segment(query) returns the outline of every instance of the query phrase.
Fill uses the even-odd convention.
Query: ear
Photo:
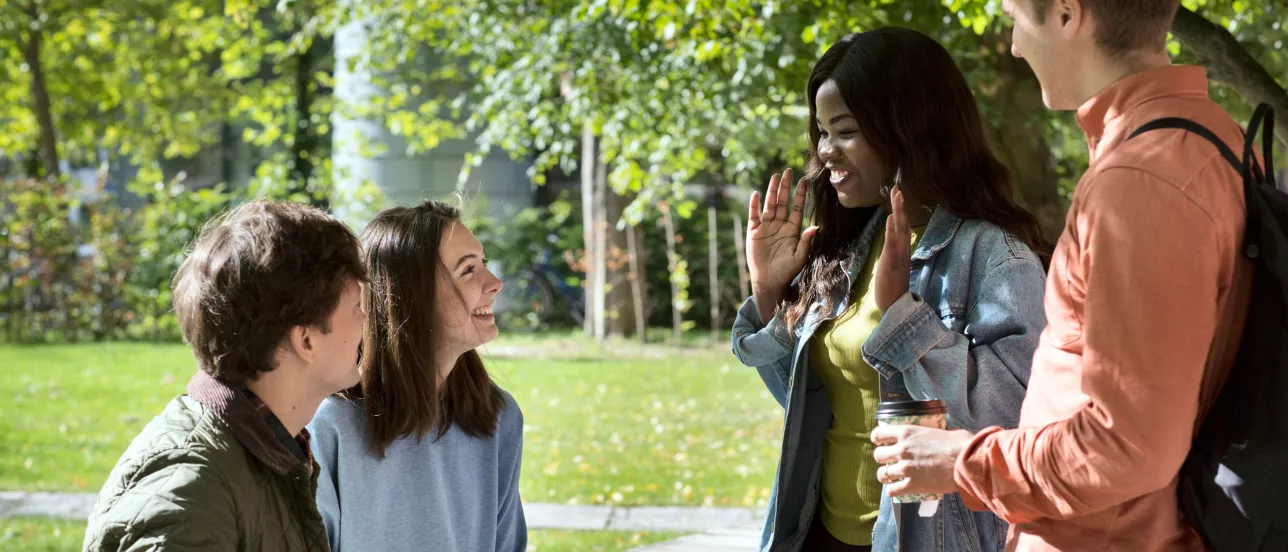
[[[1054,18],[1062,33],[1065,38],[1073,38],[1087,26],[1087,19],[1088,13],[1081,0],[1060,0],[1053,5],[1053,13],[1049,14],[1049,18]]]
[[[307,363],[312,363],[316,356],[316,345],[315,341],[317,334],[317,330],[306,326],[295,326],[290,329],[288,333],[288,342],[290,351]]]

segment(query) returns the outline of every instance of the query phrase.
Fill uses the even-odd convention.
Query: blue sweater
[[[402,438],[392,443],[382,461],[368,454],[369,440],[361,406],[336,397],[326,398],[308,428],[312,436],[311,447],[319,466],[317,501],[333,552],[395,552],[406,551],[479,552],[507,552],[526,550],[527,531],[518,489],[521,461],[523,416],[512,396],[502,390],[505,401],[493,438],[475,439],[454,427],[436,442],[433,432],[417,442],[416,438]]]

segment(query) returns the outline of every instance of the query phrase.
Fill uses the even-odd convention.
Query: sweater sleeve
[[[519,490],[522,455],[523,435],[523,416],[521,410],[510,394],[505,393],[505,409],[501,415],[502,422],[498,430],[498,495],[496,552],[523,552],[527,546],[527,528]]]

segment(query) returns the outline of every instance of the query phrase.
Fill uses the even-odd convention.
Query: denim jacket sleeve
[[[864,359],[886,377],[901,371],[912,395],[919,399],[939,398],[947,401],[949,426],[977,431],[990,426],[1016,427],[1033,357],[1046,322],[1044,310],[1045,272],[1035,258],[1009,256],[986,272],[974,288],[963,334],[949,329],[931,307],[914,294],[908,292],[891,306],[863,347]]]
[[[790,381],[792,354],[795,349],[795,336],[784,320],[776,316],[766,325],[762,326],[754,298],[748,298],[739,309],[732,331],[732,347],[734,355],[745,365],[756,368],[771,395],[781,406],[785,407]]]

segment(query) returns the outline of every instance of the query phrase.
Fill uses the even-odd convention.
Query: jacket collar
[[[913,261],[926,261],[948,246],[954,238],[963,221],[943,207],[937,207],[934,211],[920,240],[917,248],[912,255]]]
[[[203,370],[198,370],[187,385],[188,395],[206,408],[227,425],[243,447],[262,463],[280,475],[285,475],[302,464],[301,460],[287,449],[276,437],[249,397],[239,390],[229,386],[211,376]]]

